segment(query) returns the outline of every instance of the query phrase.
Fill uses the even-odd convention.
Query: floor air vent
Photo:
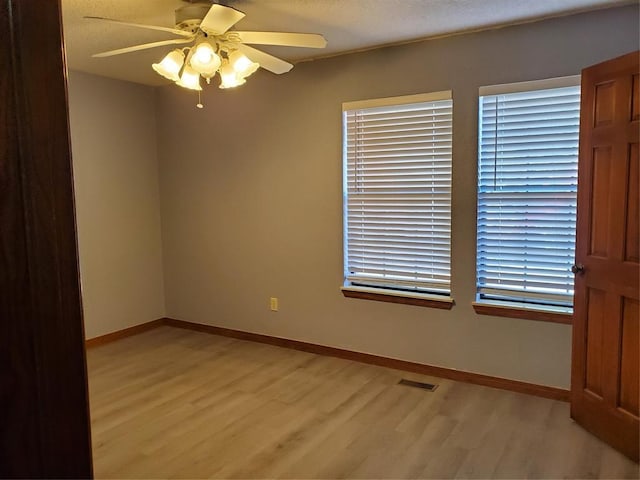
[[[434,391],[437,389],[438,385],[409,380],[405,379],[401,379],[398,383],[398,384],[424,389],[430,391]]]

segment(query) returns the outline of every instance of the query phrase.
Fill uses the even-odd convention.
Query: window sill
[[[556,323],[567,324],[571,325],[573,322],[573,314],[568,312],[566,309],[549,307],[549,308],[542,307],[536,308],[516,306],[490,302],[473,302],[472,304],[474,309],[477,314],[523,319]]]
[[[403,292],[375,288],[348,286],[344,286],[340,288],[345,297],[409,305],[450,310],[453,306],[455,301],[450,297],[417,293]]]

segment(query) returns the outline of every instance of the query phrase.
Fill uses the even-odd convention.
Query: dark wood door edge
[[[0,5],[0,39],[3,49],[0,61],[0,204],[0,478],[87,478],[92,476],[92,461],[83,324],[76,242],[73,187],[67,108],[66,74],[59,1],[43,2],[15,0],[1,0]]]

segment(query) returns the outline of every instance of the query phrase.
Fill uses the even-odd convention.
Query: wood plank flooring
[[[638,466],[570,421],[568,403],[408,373],[364,364],[165,326],[142,334],[88,350],[95,478],[638,478]],[[440,385],[435,393],[397,384],[401,377]]]

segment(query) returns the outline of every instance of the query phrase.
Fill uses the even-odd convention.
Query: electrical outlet
[[[270,300],[270,310],[276,312],[278,311],[278,298],[276,297],[271,297]]]

